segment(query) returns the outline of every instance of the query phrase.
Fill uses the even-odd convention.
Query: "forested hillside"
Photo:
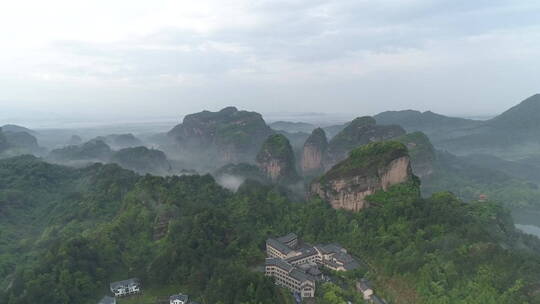
[[[158,177],[148,176],[142,177],[113,165],[95,165],[85,169],[74,169],[48,164],[31,157],[0,160],[0,226],[2,233],[0,264],[1,289],[0,303],[94,303],[105,294],[109,281],[134,276],[141,278],[145,289],[180,288],[203,303],[287,303],[286,295],[260,273],[253,270],[264,258],[264,242],[267,237],[294,231],[311,243],[338,242],[373,267],[362,271],[373,278],[382,294],[394,303],[540,303],[534,296],[539,287],[540,260],[538,240],[515,232],[507,211],[492,203],[464,204],[450,194],[442,193],[427,199],[420,199],[417,183],[396,185],[388,192],[380,192],[370,198],[375,206],[359,213],[333,210],[323,201],[291,202],[279,189],[248,181],[234,194],[218,186],[210,176]],[[343,303],[348,292],[336,292],[334,287],[319,288],[319,303]]]

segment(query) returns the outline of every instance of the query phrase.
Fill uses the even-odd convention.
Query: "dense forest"
[[[369,198],[374,206],[359,213],[335,210],[321,200],[291,201],[286,190],[248,180],[234,193],[219,186],[210,175],[171,177],[140,176],[114,165],[94,165],[80,170],[45,163],[33,157],[24,156],[0,161],[0,279],[0,303],[94,303],[106,293],[109,282],[135,276],[141,279],[145,290],[181,290],[203,303],[288,303],[292,300],[287,292],[278,288],[257,269],[264,260],[264,244],[267,237],[294,231],[309,243],[338,242],[366,264],[360,271],[337,277],[336,282],[318,287],[318,303],[362,303],[350,284],[364,275],[374,280],[378,292],[393,303],[539,303],[540,243],[537,239],[517,232],[507,211],[497,204],[489,202],[464,203],[449,193],[437,193],[426,199],[421,198],[418,181],[397,185],[386,192],[379,192]]]

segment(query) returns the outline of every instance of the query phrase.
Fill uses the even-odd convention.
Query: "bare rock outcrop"
[[[312,133],[305,143],[302,151],[301,162],[301,168],[304,176],[313,176],[322,173],[324,170],[324,162],[327,156],[328,141],[325,133],[323,129],[317,127]]]
[[[411,180],[413,176],[410,160],[406,146],[398,142],[391,141],[387,142],[376,142],[356,149],[351,152],[349,158],[339,163],[324,175],[313,182],[310,187],[311,196],[318,196],[330,203],[333,208],[357,211],[368,207],[369,203],[366,199],[366,197],[380,190],[386,191],[390,186]]]
[[[272,182],[279,183],[292,183],[298,181],[299,178],[295,168],[295,164],[294,153],[290,144],[286,137],[280,134],[275,134],[267,138],[258,154],[256,158],[257,164],[261,170]]]

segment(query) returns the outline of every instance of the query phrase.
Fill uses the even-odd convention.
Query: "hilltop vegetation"
[[[411,183],[396,185],[387,192],[380,192],[369,198],[376,205],[359,213],[334,210],[319,199],[301,203],[291,201],[279,189],[248,181],[234,193],[219,187],[210,176],[157,177],[137,175],[113,165],[95,165],[85,169],[75,169],[47,164],[29,156],[0,161],[0,221],[2,236],[0,262],[0,303],[95,303],[106,291],[108,282],[133,276],[141,277],[147,290],[161,286],[181,286],[183,291],[204,303],[285,303],[283,296],[269,279],[251,269],[262,262],[264,255],[264,242],[267,237],[294,231],[311,243],[338,242],[373,266],[369,273],[385,297],[395,303],[483,303],[540,303],[533,291],[538,289],[540,266],[538,241],[515,231],[508,213],[494,203],[465,204],[445,192],[424,200],[418,196],[418,185]],[[164,233],[155,224],[159,219],[168,221]],[[345,302],[347,291],[336,293]],[[319,297],[331,291],[325,287]]]

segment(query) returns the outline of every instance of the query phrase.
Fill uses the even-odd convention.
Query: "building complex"
[[[303,298],[315,297],[316,282],[324,280],[324,276],[319,269],[320,266],[337,271],[347,271],[357,269],[359,264],[352,256],[348,254],[346,249],[336,244],[319,245],[313,246],[305,243],[298,239],[297,235],[292,232],[284,236],[276,238],[269,238],[266,242],[266,246],[267,258],[265,264],[265,274],[274,278],[276,284],[289,289]]]

